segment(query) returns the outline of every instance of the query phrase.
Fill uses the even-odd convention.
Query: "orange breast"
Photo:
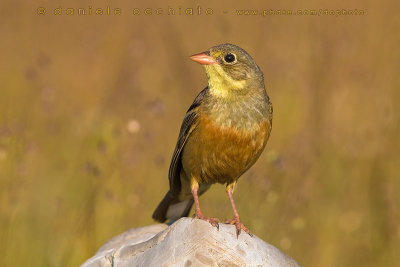
[[[182,159],[183,169],[188,177],[193,177],[200,183],[230,183],[234,181],[249,168],[253,165],[260,155],[265,146],[269,136],[271,126],[269,120],[265,119],[256,127],[251,130],[239,130],[235,127],[225,128],[221,127],[211,120],[207,115],[203,114],[196,129],[192,132],[183,149]]]

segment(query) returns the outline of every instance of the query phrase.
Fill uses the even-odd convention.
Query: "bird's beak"
[[[217,63],[217,61],[212,57],[211,57],[209,52],[207,51],[205,52],[204,52],[192,55],[191,57],[190,55],[190,59],[200,64],[205,65],[209,65]]]

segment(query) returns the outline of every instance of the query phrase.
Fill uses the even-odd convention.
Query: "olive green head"
[[[208,77],[208,81],[211,92],[220,96],[228,96],[234,94],[243,94],[248,92],[254,88],[264,88],[263,75],[256,63],[248,53],[239,47],[231,44],[220,44],[222,45],[215,46],[204,52],[192,56],[191,59],[205,66],[206,73]]]

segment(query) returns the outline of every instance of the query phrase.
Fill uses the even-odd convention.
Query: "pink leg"
[[[218,219],[214,218],[211,218],[204,216],[200,209],[200,208],[197,191],[198,191],[198,186],[193,186],[192,190],[192,194],[194,199],[195,205],[195,214],[193,215],[193,219],[194,218],[200,219],[208,221],[211,225],[217,227],[218,230],[219,228]]]
[[[239,215],[237,211],[236,206],[234,202],[233,195],[233,188],[231,187],[229,187],[227,191],[229,197],[234,213],[234,217],[232,220],[228,220],[225,222],[236,226],[236,230],[237,236],[238,237],[241,231],[242,230],[243,230],[251,236],[253,236],[248,228],[247,228],[241,223]]]

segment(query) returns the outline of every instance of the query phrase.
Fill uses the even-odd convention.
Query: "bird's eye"
[[[226,55],[225,55],[224,59],[227,63],[231,63],[235,61],[236,60],[235,55],[234,55],[230,53]]]

